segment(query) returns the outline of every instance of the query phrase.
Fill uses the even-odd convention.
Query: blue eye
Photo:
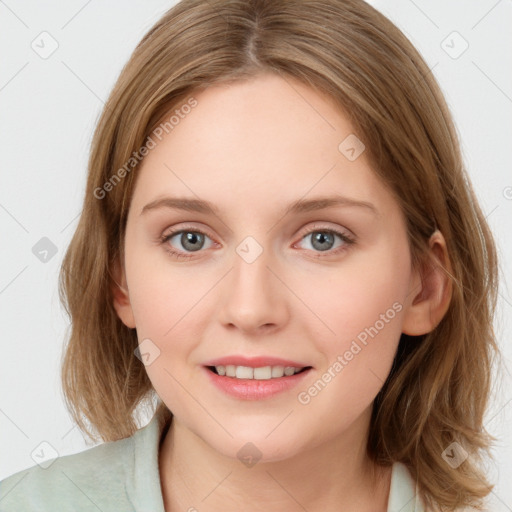
[[[210,248],[213,244],[210,237],[202,231],[195,228],[191,229],[182,228],[163,235],[160,240],[163,245],[165,250],[173,257],[180,259],[190,259],[197,253],[206,248]],[[311,243],[311,247],[310,251],[318,253],[316,257],[323,258],[322,252],[329,256],[336,255],[346,250],[355,243],[354,239],[346,234],[332,229],[325,229],[317,227],[309,231],[301,237],[301,241],[305,240],[313,235]],[[170,242],[173,238],[177,239],[182,248],[173,249]],[[342,241],[341,246],[333,247],[337,236]],[[206,239],[210,240],[210,245],[205,245]]]
[[[351,245],[355,243],[355,240],[347,235],[338,231],[330,229],[315,228],[317,229],[311,230],[304,235],[301,240],[311,239],[310,244],[314,252],[326,253],[329,255],[337,254],[342,251],[347,249]],[[343,243],[333,249],[335,242],[337,236]],[[317,257],[323,257],[320,253]]]
[[[192,254],[184,254],[183,251],[176,251],[171,249],[168,242],[179,235],[181,235],[178,239],[185,251],[197,252],[204,248],[205,237],[209,239],[207,235],[201,231],[184,229],[172,232],[164,236],[161,240],[165,247],[165,250],[172,255],[178,258],[189,258],[193,256]]]

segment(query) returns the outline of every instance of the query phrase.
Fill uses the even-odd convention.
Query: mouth
[[[279,357],[267,355],[254,356],[250,357],[240,354],[234,354],[203,362],[202,368],[209,382],[224,394],[239,400],[258,400],[269,399],[278,395],[282,395],[284,400],[287,393],[304,381],[313,370],[314,366],[304,365],[305,361],[286,359]]]
[[[230,365],[217,365],[213,366],[206,366],[207,369],[213,373],[220,376],[240,380],[272,380],[290,377],[296,374],[302,373],[312,369],[312,366],[299,367],[275,365],[276,366],[267,366],[257,367]]]

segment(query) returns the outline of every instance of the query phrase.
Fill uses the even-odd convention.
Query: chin
[[[210,439],[203,437],[204,441],[217,451],[227,457],[238,460],[249,467],[257,463],[274,462],[282,461],[296,456],[304,447],[300,440],[294,436],[290,436],[286,429],[281,432],[276,431],[268,435],[276,425],[275,423],[272,428],[266,429],[249,428],[237,430],[233,438],[226,439],[226,435],[221,438]]]

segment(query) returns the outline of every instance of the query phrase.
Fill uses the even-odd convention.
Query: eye
[[[310,250],[317,252],[323,252],[329,255],[337,254],[348,249],[352,245],[355,243],[355,239],[347,234],[334,229],[315,226],[314,229],[310,230],[304,235],[303,235],[301,240],[310,240]],[[337,246],[333,247],[336,242],[336,237],[342,241]],[[320,253],[317,257],[323,257]]]
[[[166,234],[161,238],[161,242],[164,246],[164,248],[168,253],[177,258],[189,258],[193,257],[193,254],[187,254],[187,252],[198,252],[205,247],[205,239],[208,238],[211,242],[211,240],[207,234],[197,229],[188,229],[184,229],[176,230]],[[182,245],[176,250],[172,249],[171,241],[176,238],[175,244]]]
[[[165,233],[160,239],[160,243],[164,245],[164,249],[173,257],[179,259],[189,259],[194,257],[194,252],[201,252],[201,250],[209,248],[214,244],[210,237],[204,232],[196,228],[185,228]],[[346,250],[355,243],[355,239],[347,233],[342,232],[331,228],[326,228],[322,226],[316,226],[302,235],[301,241],[310,239],[310,248],[306,248],[312,251],[318,253],[315,257],[323,257],[323,252],[327,256],[336,255]],[[341,241],[335,247],[337,237]],[[206,238],[211,242],[205,245]]]

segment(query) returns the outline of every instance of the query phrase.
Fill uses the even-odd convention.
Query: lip
[[[204,367],[203,370],[214,385],[223,392],[238,399],[245,400],[260,400],[270,398],[278,394],[289,390],[293,388],[309,374],[312,368],[290,376],[284,376],[279,378],[266,380],[256,379],[239,379],[231,377],[221,376]]]
[[[213,359],[204,363],[204,366],[213,366],[226,365],[245,366],[255,368],[269,366],[285,366],[300,368],[311,366],[310,364],[268,356],[249,357],[234,355],[226,356],[221,358]]]
[[[290,390],[301,382],[313,369],[313,367],[294,361],[271,357],[261,357],[249,358],[238,356],[229,356],[222,358],[208,361],[202,368],[210,382],[218,389],[229,396],[242,400],[261,400],[271,398],[278,394]],[[221,376],[209,369],[208,366],[228,365],[247,366],[255,368],[266,366],[291,366],[299,368],[309,367],[307,369],[294,375],[271,379],[238,379],[233,377]]]

